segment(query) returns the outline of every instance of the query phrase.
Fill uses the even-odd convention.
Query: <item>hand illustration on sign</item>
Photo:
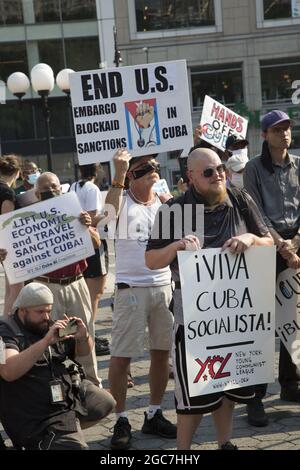
[[[136,115],[136,120],[139,126],[145,129],[151,126],[150,125],[150,124],[153,119],[154,115],[154,108],[147,103],[143,102],[141,102],[137,104]]]
[[[147,147],[161,144],[160,143],[158,118],[157,113],[157,106],[156,99],[150,99],[146,100],[142,100],[138,102],[129,102],[125,103],[125,107],[128,133],[129,149],[133,149],[132,139],[133,141],[131,121],[138,135],[137,138],[137,143],[138,147]]]

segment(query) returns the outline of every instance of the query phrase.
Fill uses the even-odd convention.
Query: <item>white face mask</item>
[[[239,173],[237,173],[233,172],[231,178],[231,183],[236,187],[240,189],[243,188],[244,185],[243,180],[243,174]]]
[[[232,156],[237,156],[241,157],[245,160],[248,160],[248,149],[246,146],[246,148],[230,151],[232,152]]]
[[[27,179],[30,185],[34,186],[36,182],[40,175],[40,172],[35,172],[37,173],[30,174]]]

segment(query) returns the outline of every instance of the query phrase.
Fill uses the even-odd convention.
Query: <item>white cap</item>
[[[17,297],[13,305],[12,310],[12,314],[14,314],[18,308],[34,307],[36,306],[53,304],[53,295],[49,288],[43,284],[35,282],[31,282],[22,288]]]

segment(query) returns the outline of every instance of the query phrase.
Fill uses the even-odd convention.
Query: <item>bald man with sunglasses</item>
[[[109,375],[110,390],[116,401],[116,422],[111,442],[111,449],[120,450],[130,448],[131,428],[126,410],[127,372],[132,357],[142,356],[144,352],[145,329],[148,325],[150,357],[151,362],[149,374],[150,396],[150,404],[145,416],[142,432],[146,434],[154,434],[167,438],[176,438],[176,427],[162,415],[161,404],[168,380],[169,372],[169,353],[172,341],[173,318],[169,308],[171,300],[171,279],[169,267],[151,271],[145,264],[145,251],[156,212],[163,202],[152,189],[154,184],[159,178],[159,165],[154,155],[132,158],[126,150],[120,150],[114,155],[115,177],[105,202],[114,208],[118,231],[115,242],[116,264],[116,282]],[[130,187],[124,191],[126,178]]]
[[[175,346],[173,350],[173,362],[175,382],[175,397],[177,416],[177,445],[179,450],[186,450],[190,449],[194,433],[201,421],[203,414],[212,412],[216,429],[219,448],[223,450],[234,450],[238,448],[230,442],[231,437],[234,402],[247,403],[254,397],[254,387],[246,387],[235,389],[233,394],[229,391],[193,397],[188,395],[187,360],[185,354],[183,316],[180,279],[177,258],[177,251],[188,250],[200,250],[200,242],[198,237],[185,232],[182,225],[182,239],[175,239],[175,223],[180,226],[185,219],[184,214],[179,222],[170,222],[170,239],[154,238],[154,234],[164,233],[160,230],[164,212],[160,218],[159,210],[156,216],[151,237],[148,243],[146,254],[146,265],[151,269],[163,269],[170,265],[175,288],[173,296],[174,304],[173,310],[175,319]],[[166,202],[171,208],[176,204],[181,205],[183,214],[185,205],[204,204],[204,242],[202,248],[217,248],[228,249],[233,253],[242,253],[251,246],[271,246],[274,242],[260,214],[256,205],[249,195],[244,193],[244,200],[247,205],[247,221],[241,209],[239,199],[230,189],[226,188],[226,178],[225,167],[216,153],[209,149],[199,148],[192,151],[188,158],[188,176],[191,184],[185,194],[174,200]]]

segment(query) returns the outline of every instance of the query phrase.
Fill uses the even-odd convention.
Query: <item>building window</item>
[[[70,111],[68,100],[64,97],[60,98],[51,98],[49,99],[50,119],[51,137],[54,138],[66,137],[71,136]],[[43,108],[41,105],[40,100],[35,100],[35,122],[37,138],[43,138],[46,136],[45,121],[43,114]]]
[[[60,20],[60,0],[34,0],[35,19],[37,23],[42,22],[59,22]]]
[[[217,69],[201,68],[192,69],[191,74],[193,110],[199,110],[203,105],[205,94],[227,106],[231,107],[238,103],[242,103],[244,99],[243,94],[243,88],[242,65],[238,64],[232,65],[224,65]]]
[[[87,38],[65,39],[66,56],[67,66],[77,71],[88,70],[98,68],[101,61],[100,58],[99,42],[97,37],[89,37]]]
[[[55,40],[39,41],[38,45],[39,49],[39,61],[50,65],[56,74],[63,68],[68,67],[78,71],[91,69],[99,67],[100,59],[99,45],[97,37],[89,37],[85,38],[75,38]],[[64,63],[63,48],[63,40],[65,45],[66,63]]]
[[[0,0],[0,24],[4,25],[7,24],[21,24],[23,23],[23,19],[22,0]]]
[[[0,79],[6,81],[9,75],[17,70],[24,73],[28,75],[27,55],[26,51],[26,47],[24,43],[9,43],[11,44],[0,43]]]
[[[290,102],[293,91],[291,87],[293,81],[299,79],[300,75],[300,57],[294,59],[290,58],[286,60],[276,61],[261,61],[260,65],[261,71],[262,95],[262,100],[264,104],[282,102]]]
[[[32,105],[27,101],[22,102],[22,108],[17,101],[13,100],[14,101],[7,101],[5,105],[1,105],[1,106],[5,112],[0,113],[0,121],[1,137],[2,141],[9,141],[25,139],[30,139],[34,138],[34,134],[33,113]]]
[[[143,32],[161,30],[192,28],[196,28],[204,26],[211,26],[215,25],[215,17],[214,0],[135,0],[135,7],[137,32]]]
[[[62,38],[57,40],[46,40],[38,42],[39,56],[39,61],[47,64],[51,66],[53,70],[55,75],[61,70],[65,68],[63,54],[63,47]]]
[[[264,16],[264,20],[273,20],[284,19],[289,18],[300,17],[300,4],[299,0],[263,0]]]
[[[11,24],[18,24],[23,23],[23,19],[22,0],[0,0],[0,25]]]
[[[288,25],[299,24],[300,20],[300,0],[256,0],[256,8],[257,26],[260,28],[273,27],[284,26]]]
[[[291,5],[292,1],[290,0],[265,0],[263,1],[264,13],[264,19],[267,20],[273,20],[277,19],[290,18],[291,16]]]
[[[96,9],[96,5],[95,0],[61,0],[62,16],[63,21],[78,20],[95,19],[97,18]]]
[[[34,9],[36,22],[51,22],[68,21],[77,20],[96,19],[96,5],[95,0],[34,0]]]

